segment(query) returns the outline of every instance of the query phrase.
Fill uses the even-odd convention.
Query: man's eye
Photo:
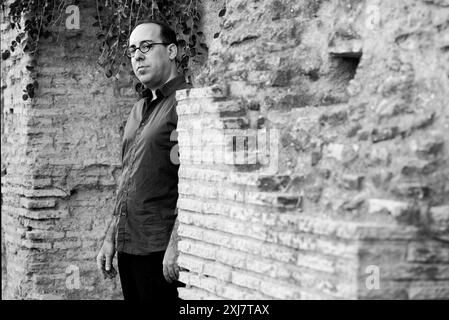
[[[150,49],[152,45],[149,43],[145,43],[141,45],[141,49],[145,50],[149,50]]]

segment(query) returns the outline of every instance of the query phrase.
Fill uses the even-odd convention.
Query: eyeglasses
[[[151,50],[151,48],[155,45],[159,44],[166,45],[171,44],[169,43],[162,42],[158,43],[146,41],[142,41],[142,42],[139,47],[132,46],[128,47],[125,51],[125,55],[129,58],[134,57],[136,51],[139,50],[143,53],[146,53]]]

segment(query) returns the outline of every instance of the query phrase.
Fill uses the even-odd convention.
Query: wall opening
[[[345,52],[343,53],[331,53],[330,60],[331,67],[330,80],[332,84],[333,90],[333,94],[335,98],[335,102],[341,103],[345,103],[349,100],[349,96],[347,90],[349,83],[355,76],[362,56],[362,52]]]
[[[361,53],[355,53],[351,52],[346,54],[332,55],[332,59],[334,64],[336,68],[336,72],[340,74],[344,79],[348,79],[348,82],[354,78],[362,55]]]

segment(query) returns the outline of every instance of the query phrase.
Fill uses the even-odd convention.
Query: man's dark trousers
[[[143,255],[133,255],[122,252],[117,252],[119,274],[121,283],[124,300],[131,301],[152,301],[175,305],[178,300],[177,286],[182,286],[181,282],[175,281],[172,283],[167,282],[163,274],[163,269],[162,264],[165,251],[161,251]]]

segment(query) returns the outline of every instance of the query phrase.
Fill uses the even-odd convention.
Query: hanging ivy
[[[31,58],[31,64],[26,66],[26,70],[33,72],[36,55],[38,50],[38,45],[40,37],[47,38],[51,35],[52,27],[62,20],[67,4],[66,0],[18,0],[9,2],[9,12],[5,22],[10,24],[10,28],[17,31],[16,37],[9,45],[9,49],[4,50],[1,55],[3,60],[10,58],[12,52],[19,49],[29,54]],[[34,91],[38,86],[38,82],[34,81],[31,83],[27,84],[23,92],[25,92],[22,97],[24,101],[34,97]],[[2,0],[0,4],[3,12],[5,12],[6,2]],[[79,1],[71,1],[71,4],[75,4]]]
[[[191,73],[189,69],[189,61],[202,62],[206,57],[208,48],[205,42],[205,37],[199,27],[201,16],[199,5],[201,0],[95,0],[96,10],[94,27],[98,29],[97,36],[99,48],[98,64],[103,68],[106,77],[111,77],[116,75],[127,58],[124,54],[131,31],[138,20],[149,18],[160,20],[171,26],[178,36],[179,53],[177,59],[178,69],[191,83]],[[48,38],[56,32],[53,27],[59,23],[64,23],[66,15],[65,11],[68,5],[79,5],[79,0],[16,0],[9,3],[9,12],[8,17],[11,28],[17,30],[17,36],[10,44],[9,49],[2,52],[2,60],[10,58],[12,52],[20,48],[31,56],[33,61],[36,56],[40,37]],[[23,96],[24,100],[33,97],[37,82],[28,85]],[[4,13],[6,4],[2,0],[0,4]],[[26,68],[31,72],[35,66],[30,65]]]

